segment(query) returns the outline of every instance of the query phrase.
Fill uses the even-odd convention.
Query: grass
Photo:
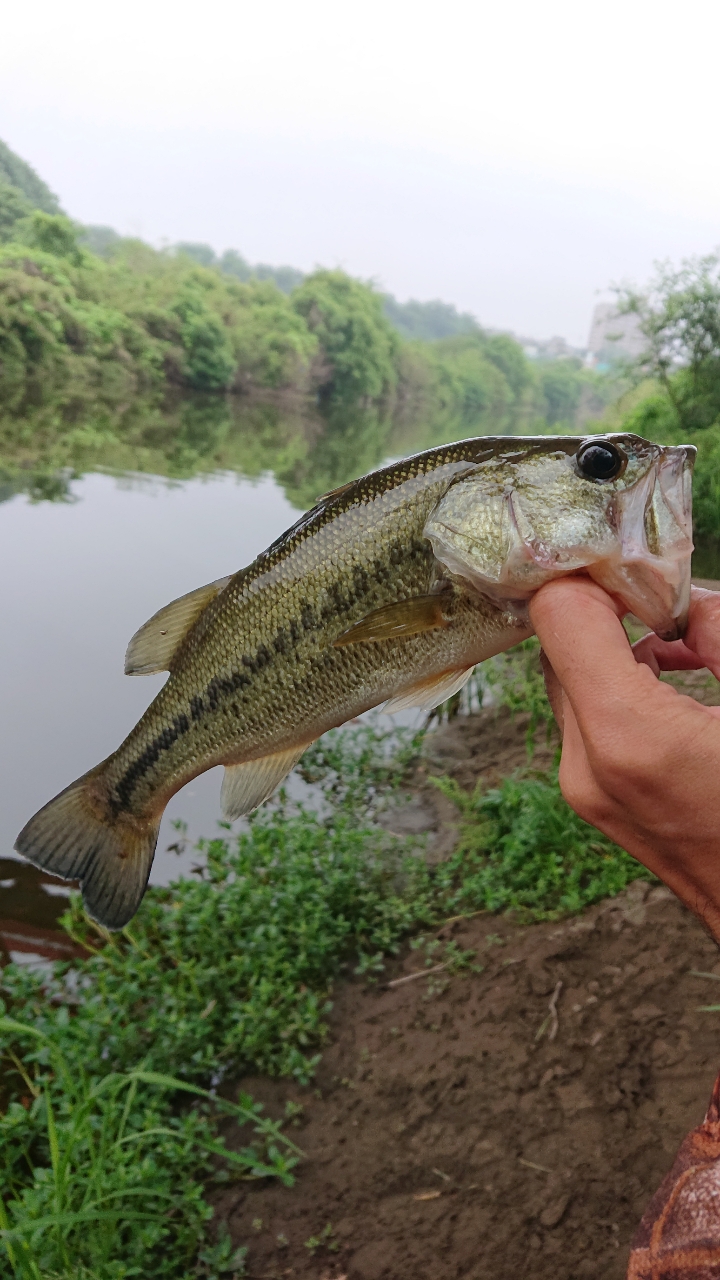
[[[480,782],[472,793],[464,792],[453,779],[434,779],[441,791],[458,806],[461,816],[458,842],[449,860],[438,869],[438,879],[445,884],[448,905],[459,911],[485,909],[492,912],[512,910],[521,918],[536,920],[577,912],[596,901],[619,893],[631,880],[653,877],[634,859],[577,816],[562,800],[555,769],[503,780],[498,789],[485,790]]]
[[[461,811],[460,840],[449,859],[431,869],[422,856],[422,841],[392,837],[374,821],[380,808],[403,784],[408,766],[420,750],[422,734],[364,726],[327,735],[303,759],[302,772],[319,790],[317,812],[281,799],[259,812],[244,832],[201,842],[203,865],[193,877],[149,891],[131,927],[112,937],[91,923],[74,897],[63,923],[88,949],[88,958],[55,965],[49,974],[10,965],[0,975],[0,1030],[5,1106],[0,1119],[0,1277],[21,1280],[61,1276],[81,1280],[242,1275],[244,1259],[215,1228],[205,1188],[233,1177],[277,1177],[290,1185],[300,1153],[248,1097],[229,1102],[229,1081],[248,1070],[310,1081],[326,1034],[334,979],[350,971],[374,980],[407,936],[420,936],[434,966],[466,968],[471,957],[440,954],[427,939],[442,920],[458,915],[512,909],[530,920],[579,910],[643,874],[638,864],[571,813],[560,795],[555,772],[514,777],[494,791],[463,792],[450,778],[435,781]],[[525,646],[518,657],[495,665],[494,699],[521,711],[535,697],[537,726],[545,717],[531,649]],[[230,1127],[226,1142],[218,1135],[218,1116]]]

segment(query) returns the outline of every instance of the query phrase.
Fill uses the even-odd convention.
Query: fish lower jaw
[[[654,563],[649,557],[616,562],[604,561],[590,567],[589,572],[592,579],[611,594],[620,599],[626,608],[663,640],[670,641],[682,638],[687,627],[691,581],[690,554],[675,560],[658,560]]]

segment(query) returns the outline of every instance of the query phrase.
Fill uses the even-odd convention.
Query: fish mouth
[[[587,566],[588,574],[609,592],[619,597],[637,618],[664,640],[670,641],[682,638],[687,626],[690,597],[692,541],[692,472],[696,451],[691,445],[664,447],[658,459],[639,482],[618,495],[615,516],[618,538],[615,554]]]

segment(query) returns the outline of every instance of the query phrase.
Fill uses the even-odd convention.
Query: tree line
[[[214,262],[202,265],[186,252],[157,251],[140,241],[117,237],[101,258],[83,245],[80,231],[65,217],[7,202],[0,212],[0,365],[5,403],[72,384],[76,393],[110,396],[174,387],[210,392],[269,393],[316,397],[322,404],[393,405],[400,412],[450,412],[466,420],[487,419],[495,430],[574,423],[579,413],[603,407],[602,381],[570,359],[537,365],[526,358],[519,343],[507,335],[488,335],[476,325],[437,340],[405,339],[386,313],[384,294],[338,270],[317,270],[284,292],[273,279],[251,274],[244,280]]]
[[[251,265],[233,248],[218,256],[210,245],[185,242],[160,252],[139,240],[121,237],[109,227],[82,227],[64,216],[53,193],[29,165],[0,142],[0,382],[3,406],[20,411],[26,402],[59,395],[107,399],[178,389],[216,393],[309,398],[325,406],[378,406],[395,415],[450,415],[480,431],[568,429],[600,411],[609,397],[602,379],[583,369],[579,360],[530,361],[512,336],[485,333],[472,316],[440,301],[403,303],[339,270],[318,270],[307,276],[290,266]]]

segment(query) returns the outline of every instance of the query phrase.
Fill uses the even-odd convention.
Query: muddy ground
[[[720,1000],[720,983],[691,971],[720,972],[718,948],[664,887],[637,881],[622,895],[569,920],[524,927],[488,914],[447,925],[438,936],[474,950],[481,972],[410,977],[422,969],[421,952],[409,949],[388,968],[385,984],[339,983],[335,990],[330,1037],[312,1088],[252,1078],[242,1083],[276,1115],[290,1098],[304,1109],[291,1134],[306,1153],[293,1190],[271,1183],[228,1188],[216,1202],[237,1243],[249,1244],[248,1273],[254,1280],[291,1277],[316,1280],[571,1280],[624,1278],[630,1240],[647,1202],[664,1175],[685,1132],[701,1121],[720,1062],[720,1013],[699,1012],[698,1006]],[[490,783],[525,763],[524,724],[485,712],[459,720],[433,735],[415,781],[414,798],[387,817],[394,830],[428,830],[434,857],[452,846],[454,809],[423,782],[425,773],[449,772],[470,787],[481,773]],[[683,677],[687,690],[704,701],[718,701],[718,687],[702,672]],[[546,764],[553,749],[542,746],[535,763]]]

